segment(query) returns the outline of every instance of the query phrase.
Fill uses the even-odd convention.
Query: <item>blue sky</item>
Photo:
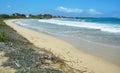
[[[72,16],[87,16],[104,17],[120,17],[120,0],[0,0],[0,14],[5,13],[9,14],[16,13],[33,14],[40,14],[49,13],[55,15]]]

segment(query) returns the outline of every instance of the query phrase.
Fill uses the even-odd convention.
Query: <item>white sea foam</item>
[[[19,21],[18,21],[13,22],[19,25],[24,25],[22,26],[29,25],[24,23],[25,22]]]
[[[90,22],[84,22],[70,21],[65,21],[54,19],[42,19],[38,20],[39,22],[50,23],[58,25],[62,25],[69,26],[78,27],[85,28],[94,29],[98,29],[102,31],[114,33],[120,33],[120,24],[119,26],[117,25],[109,24],[105,24]]]

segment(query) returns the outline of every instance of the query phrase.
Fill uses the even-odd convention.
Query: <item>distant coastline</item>
[[[57,18],[76,18],[77,19],[82,18],[80,19],[84,18],[82,19],[87,18],[94,18],[92,19],[97,18],[107,18],[120,19],[117,17],[94,17],[96,16],[92,17],[91,16],[87,17],[87,16],[82,17],[84,16],[79,17],[81,16],[77,17],[65,16],[58,15],[46,14],[35,14],[37,15],[31,14],[28,15],[24,14],[18,13],[15,13],[11,14],[0,14],[0,18],[3,19],[16,19],[14,18],[19,19],[17,18],[22,19],[20,18],[25,19],[44,19]]]

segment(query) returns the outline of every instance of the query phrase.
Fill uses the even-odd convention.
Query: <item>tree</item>
[[[26,15],[24,14],[14,13],[14,15],[13,13],[11,17],[14,18],[26,18]]]
[[[43,17],[48,19],[53,17],[52,16],[51,14],[50,14],[44,14]]]
[[[41,19],[44,18],[42,14],[40,14],[38,15],[36,16]]]
[[[8,18],[11,17],[7,14],[0,14],[0,18]]]
[[[37,18],[35,15],[29,14],[29,18]]]

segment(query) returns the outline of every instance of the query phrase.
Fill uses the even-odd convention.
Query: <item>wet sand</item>
[[[116,46],[108,44],[101,43],[97,42],[87,41],[89,40],[83,40],[81,37],[78,41],[78,39],[74,37],[65,38],[61,37],[58,38],[65,40],[73,45],[77,48],[80,49],[80,50],[88,53],[99,57],[111,62],[115,64],[120,66],[120,55],[119,57],[120,53],[120,46]]]

